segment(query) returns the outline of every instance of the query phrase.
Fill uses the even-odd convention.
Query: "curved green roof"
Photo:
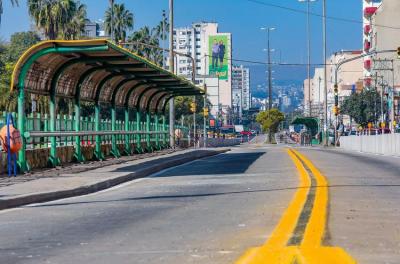
[[[32,94],[47,95],[54,95],[67,98],[75,98],[85,101],[90,101],[108,103],[121,107],[128,107],[153,112],[161,112],[168,99],[174,96],[183,95],[197,95],[204,94],[203,90],[185,79],[178,76],[131,52],[104,39],[95,40],[67,41],[54,40],[41,42],[25,52],[16,64],[12,77],[11,89],[21,89]]]

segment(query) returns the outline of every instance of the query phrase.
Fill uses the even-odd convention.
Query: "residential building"
[[[196,84],[203,88],[204,84],[207,86],[207,99],[210,101],[211,105],[209,111],[210,115],[215,118],[219,116],[218,115],[219,107],[218,108],[220,98],[219,97],[219,82],[220,84],[218,77],[209,75],[196,75]]]
[[[234,112],[238,114],[241,119],[243,111],[247,111],[251,107],[250,96],[250,72],[249,68],[246,68],[242,65],[238,66],[233,66],[232,71],[232,107],[234,108]]]
[[[372,26],[373,28],[372,18],[375,13],[382,2],[381,0],[363,0],[363,29],[363,54],[366,54],[371,51],[371,46],[374,41],[374,37],[372,33]],[[364,60],[364,69],[363,73],[364,87],[370,88],[372,84],[371,71],[371,56],[365,56],[363,60]],[[393,0],[394,3],[397,0]]]
[[[194,59],[196,75],[209,76],[207,79],[213,79],[215,76],[218,80],[218,100],[216,105],[213,105],[213,108],[218,109],[222,113],[227,113],[232,106],[232,72],[231,54],[232,46],[231,33],[224,33],[218,32],[218,23],[200,22],[187,27],[175,28],[173,32],[174,39],[173,42],[173,47],[177,52],[189,55]],[[185,56],[175,55],[175,74],[189,78],[191,77],[193,69],[192,60]],[[213,45],[217,45],[218,54],[213,55]]]
[[[383,90],[384,94],[387,94],[387,98],[389,109],[386,121],[391,121],[393,120],[400,121],[400,63],[398,60],[396,52],[377,54],[371,57],[369,62],[371,71],[372,86],[376,86],[379,92]],[[396,50],[400,45],[400,37],[397,28],[400,28],[400,19],[399,15],[400,11],[400,1],[396,0],[384,0],[379,6],[371,17],[372,26],[371,31],[372,39],[371,46],[371,50],[375,51],[392,50]],[[390,27],[382,27],[378,25],[390,25]]]
[[[333,110],[334,102],[334,96],[335,74],[338,64],[346,60],[355,59],[351,61],[341,65],[337,72],[338,93],[339,99],[339,103],[343,101],[345,97],[349,96],[353,93],[357,91],[361,91],[363,88],[364,72],[363,68],[364,62],[363,58],[356,59],[362,54],[362,51],[357,50],[353,51],[347,51],[343,50],[338,52],[333,53],[328,59],[327,64],[328,65],[327,70],[328,85],[327,89],[328,95],[327,94],[328,102],[328,117],[331,122],[333,122],[334,116]],[[350,122],[350,119],[348,117],[344,117],[343,121],[345,124]]]
[[[84,34],[84,36],[88,38],[92,38],[107,37],[105,33],[104,26],[104,21],[102,20],[99,20],[95,21],[89,21],[85,23]]]

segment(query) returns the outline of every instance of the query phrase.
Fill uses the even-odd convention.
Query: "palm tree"
[[[66,25],[72,20],[77,9],[77,3],[73,0],[28,0],[28,9],[30,14],[34,20],[37,27],[42,30],[47,39],[53,40],[57,38],[63,31]]]
[[[155,48],[160,46],[160,41],[157,35],[157,28],[150,29],[149,27],[145,26],[132,34],[128,39],[128,42],[137,42],[142,43],[146,45],[134,44],[131,47],[132,51],[136,52],[137,54],[146,58],[162,66],[162,52],[159,48]],[[150,47],[155,46],[154,48]],[[152,46],[147,46],[148,45]]]
[[[1,16],[3,13],[3,5],[2,0],[0,0],[0,25],[1,23]],[[14,5],[12,6],[17,5],[18,7],[19,2],[18,4],[18,0],[10,0],[12,5]]]
[[[121,41],[125,41],[127,33],[126,34],[127,30],[133,29],[134,21],[133,13],[126,9],[124,4],[113,4],[112,8],[113,8],[111,13],[111,7],[106,11],[105,16],[105,22],[104,24],[106,33],[111,35],[111,24],[114,32],[114,41],[117,42]]]
[[[74,40],[79,38],[85,30],[85,26],[88,21],[89,21],[87,18],[86,5],[82,4],[78,1],[76,4],[76,9],[72,18],[68,23],[63,29],[62,31],[62,35],[63,39]]]
[[[169,24],[168,19],[163,12],[163,15],[162,19],[159,23],[155,28],[154,31],[155,31],[155,35],[162,41],[166,40],[168,36],[169,30]],[[164,12],[166,11],[162,11]]]

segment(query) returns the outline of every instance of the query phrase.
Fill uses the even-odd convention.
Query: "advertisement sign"
[[[213,36],[209,36],[209,52],[210,56],[209,63],[209,74],[218,76],[220,80],[228,80],[228,58],[229,50],[228,35],[215,35]]]

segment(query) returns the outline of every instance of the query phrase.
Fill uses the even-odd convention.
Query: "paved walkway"
[[[11,178],[3,178],[2,181],[3,186],[0,187],[0,209],[4,209],[32,203],[54,200],[64,198],[96,192],[131,180],[147,176],[158,171],[190,161],[200,158],[215,155],[227,151],[227,149],[213,150],[214,149],[201,150],[189,149],[176,152],[170,151],[150,154],[145,157],[140,159],[132,157],[102,163],[98,162],[45,171],[36,174],[19,176]]]
[[[164,150],[158,151],[151,153],[137,154],[130,156],[122,156],[119,158],[107,158],[107,160],[101,161],[90,161],[83,163],[71,163],[60,166],[53,168],[35,169],[34,171],[14,177],[10,177],[7,175],[0,175],[0,188],[3,187],[23,183],[29,181],[45,178],[49,178],[62,176],[67,173],[68,174],[75,174],[91,170],[97,169],[103,167],[112,165],[121,164],[132,161],[141,160],[152,157],[157,157],[176,152],[182,151],[182,149],[173,150],[171,149],[166,149]]]

